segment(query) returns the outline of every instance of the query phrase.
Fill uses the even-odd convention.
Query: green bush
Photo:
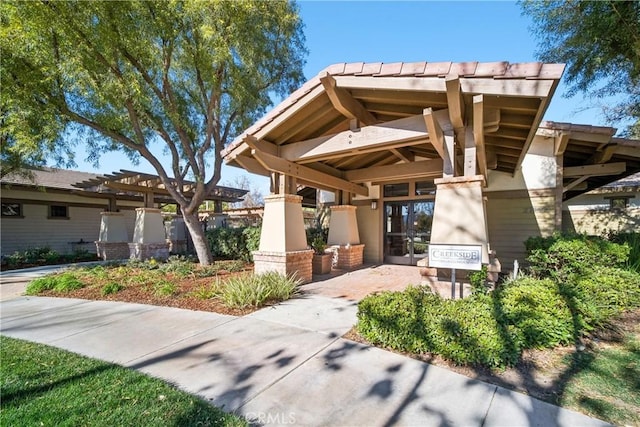
[[[26,289],[26,295],[36,295],[47,290],[52,290],[56,292],[63,293],[82,288],[84,286],[73,273],[69,272],[51,275],[36,279],[29,283]]]
[[[538,237],[530,238],[524,243],[528,253],[527,260],[530,265],[530,270],[533,275],[542,278],[549,277],[563,281],[575,274],[580,275],[588,274],[593,268],[610,266],[611,267],[623,267],[628,259],[630,249],[628,244],[617,244],[599,237],[592,237],[584,235],[565,235],[555,234],[547,238]]]
[[[516,340],[517,336],[508,328],[501,328],[493,314],[492,300],[487,296],[478,295],[461,300],[446,300],[419,287],[410,287],[402,292],[384,292],[380,294],[368,296],[359,303],[357,330],[365,338],[371,342],[398,350],[416,353],[434,353],[439,354],[458,364],[481,364],[489,366],[502,366],[515,363],[520,353],[520,347]]]
[[[251,252],[259,247],[259,240],[260,228],[255,227],[237,228],[224,228],[220,227],[207,231],[206,234],[213,257],[227,259],[235,259],[247,261],[251,261],[252,257]]]
[[[630,251],[626,267],[640,273],[640,232],[619,232],[617,233],[613,233],[608,236],[609,240],[615,243],[629,245]]]
[[[225,281],[220,296],[224,304],[229,307],[234,308],[260,307],[269,303],[273,303],[285,300],[291,298],[297,291],[299,281],[293,277],[289,277],[275,272],[269,272],[260,275],[250,274],[244,274],[233,276]]]
[[[471,287],[472,294],[479,294],[486,295],[489,291],[489,287],[487,281],[488,267],[485,265],[483,265],[480,271],[471,271],[468,275]]]
[[[605,326],[610,319],[624,311],[640,307],[640,273],[616,268],[600,267],[590,275],[579,278],[573,285],[565,285],[566,293],[572,300],[584,326],[587,332],[599,327]]]
[[[572,314],[567,302],[559,290],[557,285],[550,279],[539,279],[524,277],[523,278],[501,285],[493,296],[496,302],[496,314],[502,323],[508,326],[513,326],[525,348],[546,348],[573,342],[576,331]]]

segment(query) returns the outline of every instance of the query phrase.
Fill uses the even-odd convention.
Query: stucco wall
[[[584,233],[591,235],[604,235],[612,231],[633,231],[640,232],[640,195],[636,193],[622,192],[620,193],[592,194],[584,194],[563,203],[563,230]],[[604,197],[625,197],[629,197],[629,206],[625,209],[610,209],[610,199]]]
[[[354,203],[357,207],[356,212],[356,216],[359,232],[360,242],[366,246],[364,248],[363,259],[365,263],[382,263],[382,244],[381,205],[379,202],[377,210],[371,210],[370,201],[366,202]]]
[[[100,212],[104,211],[107,205],[107,200],[83,197],[61,193],[51,193],[2,189],[2,200],[19,201],[22,207],[22,217],[3,217],[0,221],[0,255],[9,255],[16,251],[21,251],[31,248],[47,246],[60,253],[68,253],[76,249],[85,249],[91,252],[96,252],[94,241],[98,239],[100,228]],[[137,202],[123,202],[118,204],[122,209],[129,238],[133,235],[135,220],[135,211],[127,207]],[[48,219],[50,204],[68,205],[68,219]],[[70,244],[81,240],[90,243],[80,244]]]

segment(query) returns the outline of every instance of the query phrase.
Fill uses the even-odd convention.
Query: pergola
[[[145,207],[153,207],[153,203],[175,203],[160,177],[156,175],[121,169],[122,170],[106,174],[74,184],[74,187],[84,190],[89,190],[103,194],[119,194],[142,195]],[[241,200],[248,190],[239,189],[222,186],[216,186],[213,191],[206,195],[205,200],[213,201],[219,204],[223,202],[235,203]],[[184,181],[181,191],[186,197],[192,196],[196,183],[192,181]],[[171,179],[170,185],[178,186],[176,179]],[[110,210],[114,211],[116,206],[110,206]],[[111,200],[115,203],[115,197]]]
[[[610,130],[547,122],[540,128],[542,119],[564,70],[563,64],[493,62],[489,63],[469,62],[399,62],[395,63],[345,63],[332,65],[315,76],[237,138],[223,153],[225,163],[271,178],[271,192],[284,204],[300,203],[290,197],[302,186],[335,192],[341,208],[332,213],[329,244],[345,246],[359,243],[354,211],[347,209],[353,198],[377,199],[373,186],[412,180],[434,180],[437,186],[432,241],[465,241],[455,229],[477,227],[476,243],[487,244],[482,193],[488,184],[489,170],[516,175],[534,139],[540,131],[554,139],[555,154],[564,173],[561,198],[578,194],[640,170],[640,147],[636,141],[613,138]],[[301,251],[304,242],[286,240],[280,245],[261,244],[261,251],[283,253]],[[272,229],[287,235],[295,232],[274,220]],[[443,208],[457,206],[458,219],[452,221]],[[273,209],[274,215],[292,215],[293,207]]]
[[[148,259],[146,258],[167,259],[171,245],[186,249],[186,237],[182,218],[174,218],[173,222],[181,225],[174,224],[175,238],[167,239],[160,209],[154,207],[154,203],[175,203],[164,183],[157,175],[125,170],[121,170],[74,184],[75,187],[91,194],[108,194],[114,196],[109,198],[109,211],[102,212],[99,238],[96,242],[98,255],[105,260],[127,258]],[[123,214],[117,211],[116,196],[141,195],[145,206],[137,209],[133,238],[130,240],[127,234]],[[217,186],[204,198],[214,202],[216,212],[222,212],[222,202],[238,202],[249,191],[221,186]],[[181,192],[187,197],[192,197],[197,184],[192,181],[184,181],[179,184],[177,180],[173,179],[167,184],[176,187],[182,184]]]

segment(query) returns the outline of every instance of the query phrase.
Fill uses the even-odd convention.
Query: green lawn
[[[616,425],[640,425],[640,335],[630,335],[623,345],[597,351],[589,357],[582,358],[576,366],[579,372],[571,378],[567,385],[562,398],[562,406],[570,408],[610,422]]]
[[[145,425],[180,426],[247,426],[245,419],[224,412],[201,399],[176,389],[164,382],[122,367],[88,358],[55,348],[0,336],[1,361],[0,368],[0,391],[2,406],[0,413],[0,426],[36,425],[47,426],[141,426]]]

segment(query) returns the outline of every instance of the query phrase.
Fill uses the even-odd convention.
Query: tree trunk
[[[213,259],[205,234],[198,218],[198,214],[188,214],[183,211],[182,214],[186,225],[191,237],[199,261],[201,265],[209,265],[212,263]]]

